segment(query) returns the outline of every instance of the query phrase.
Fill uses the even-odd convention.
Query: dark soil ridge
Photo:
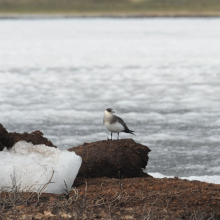
[[[0,123],[0,150],[1,152],[4,148],[5,147],[8,149],[10,149],[13,145],[19,141],[23,140],[24,141],[33,143],[35,145],[44,144],[50,147],[56,147],[53,143],[46,138],[44,137],[42,132],[38,130],[30,133],[25,132],[21,134],[20,133],[12,132],[8,132]]]

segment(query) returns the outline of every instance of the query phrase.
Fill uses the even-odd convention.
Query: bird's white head
[[[107,108],[105,111],[105,115],[111,115],[116,112],[112,109],[111,108]]]

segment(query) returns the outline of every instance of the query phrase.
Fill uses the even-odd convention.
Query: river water
[[[220,39],[220,18],[136,18],[123,19],[111,18],[79,18],[77,19],[34,19],[0,20],[0,123],[10,131],[23,132],[30,132],[34,130],[41,130],[45,136],[61,149],[66,149],[87,142],[91,142],[106,139],[110,136],[109,132],[104,128],[102,122],[104,110],[109,107],[113,108],[118,116],[122,117],[130,129],[135,131],[136,136],[122,133],[120,138],[132,138],[136,141],[148,146],[151,150],[149,163],[146,171],[152,173],[158,172],[167,176],[209,176],[220,175]]]

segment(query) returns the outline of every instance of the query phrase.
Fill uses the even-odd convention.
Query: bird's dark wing
[[[115,115],[115,120],[116,118],[117,122],[121,123],[125,129],[124,132],[128,133],[132,133],[134,131],[130,131],[126,124],[123,120],[124,119],[122,119],[119,117]]]

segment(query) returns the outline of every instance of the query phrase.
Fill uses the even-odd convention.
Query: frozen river
[[[23,132],[30,132],[34,130],[42,130],[45,136],[61,149],[66,149],[83,143],[106,139],[109,134],[103,126],[102,122],[104,110],[109,107],[113,108],[118,116],[123,118],[131,130],[135,130],[136,136],[121,134],[121,138],[133,138],[137,141],[148,146],[151,150],[149,164],[146,171],[153,173],[157,172],[170,176],[208,176],[220,175],[220,19],[201,18],[181,19],[164,18],[152,19],[107,19],[96,18],[92,19],[70,19],[0,20],[0,123],[10,131]]]

